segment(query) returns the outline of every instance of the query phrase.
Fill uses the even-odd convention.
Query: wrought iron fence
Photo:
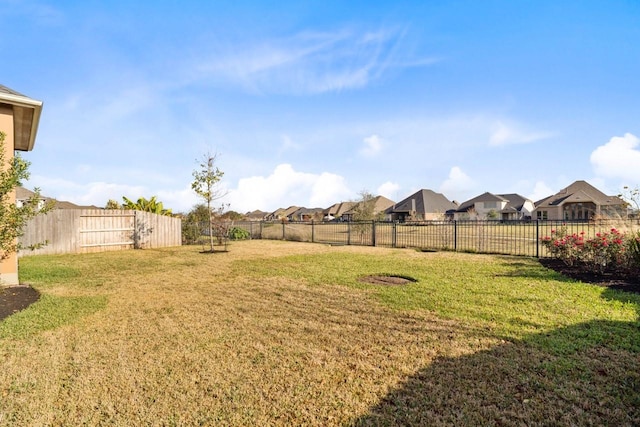
[[[539,257],[550,256],[540,241],[543,237],[552,235],[554,231],[564,227],[569,234],[584,232],[585,237],[592,237],[601,232],[609,231],[614,228],[622,232],[640,232],[640,220],[554,221],[534,220],[530,221],[464,220],[466,221],[430,221],[398,223],[373,221],[353,222],[254,222],[235,221],[232,226],[241,228],[249,232],[252,239],[264,239],[322,243],[336,245],[356,245],[398,248],[412,248],[439,251],[452,251]],[[207,226],[199,226],[199,231],[195,234],[206,235]]]

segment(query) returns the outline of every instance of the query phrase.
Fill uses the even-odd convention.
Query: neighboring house
[[[627,218],[627,205],[625,201],[616,196],[609,196],[605,194],[585,181],[578,180],[555,194],[539,201],[535,203],[534,218],[541,220],[589,220],[598,217],[608,217]]]
[[[450,218],[458,207],[457,203],[450,201],[443,195],[427,189],[422,189],[387,209],[385,213],[390,220],[402,222],[409,221],[436,220],[441,220]]]
[[[42,102],[27,97],[4,86],[0,85],[0,130],[6,134],[5,143],[5,160],[10,161],[13,157],[15,151],[31,151],[34,146],[42,108]],[[11,254],[8,258],[0,262],[0,281],[9,284],[19,284],[17,254]],[[10,199],[11,204],[15,202],[15,194]]]
[[[61,201],[48,197],[41,195],[41,200],[38,207],[42,207],[46,202],[53,202],[53,209],[102,209],[93,205],[85,205],[81,206],[67,201]],[[30,199],[35,193],[23,187],[16,187],[16,205],[21,206],[24,201]]]
[[[303,207],[291,213],[288,217],[289,221],[302,221],[321,220],[323,213],[323,208],[305,208]]]
[[[497,195],[486,192],[478,196],[460,204],[454,214],[454,220],[483,219],[508,220],[518,220],[531,219],[532,213],[534,209],[534,203],[530,200],[518,194],[503,194]]]
[[[297,206],[291,206],[288,208],[281,208],[267,215],[265,218],[266,221],[273,221],[288,220],[289,215],[290,215],[297,210],[301,208]]]
[[[323,218],[328,221],[335,220],[343,220],[342,216],[352,208],[356,205],[356,202],[340,202],[336,203],[323,211]]]
[[[377,218],[383,216],[385,216],[385,212],[389,207],[393,206],[395,202],[383,196],[376,196],[370,201],[374,204],[373,211],[373,216]],[[343,214],[341,218],[346,221],[353,221],[361,204],[366,202],[356,202],[354,206]],[[385,217],[384,219],[389,219]]]

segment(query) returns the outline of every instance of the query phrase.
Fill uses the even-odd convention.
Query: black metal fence
[[[466,221],[432,221],[397,223],[372,221],[360,222],[250,222],[235,221],[232,226],[246,230],[252,239],[264,239],[322,243],[336,245],[356,245],[401,248],[412,248],[437,251],[447,250],[452,251],[539,257],[549,256],[540,239],[551,234],[563,226],[570,235],[584,233],[585,238],[594,237],[597,233],[608,232],[614,228],[622,232],[636,232],[640,230],[640,222],[636,220],[604,220],[577,222],[557,221],[487,221],[470,220]],[[206,230],[201,227],[197,234],[207,234]]]

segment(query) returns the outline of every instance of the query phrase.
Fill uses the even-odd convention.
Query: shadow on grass
[[[640,425],[640,322],[593,321],[558,329],[549,333],[536,335],[464,357],[435,359],[432,364],[422,369],[384,397],[368,414],[354,421],[357,426],[480,425],[608,425],[624,426]],[[602,298],[635,304],[638,310],[640,300],[638,296],[613,290],[605,290]]]
[[[51,330],[73,322],[83,317],[94,313],[104,308],[108,299],[104,296],[92,296],[62,297],[43,294],[39,300],[26,309],[4,319],[0,324],[0,338],[6,338],[23,339],[44,331]]]

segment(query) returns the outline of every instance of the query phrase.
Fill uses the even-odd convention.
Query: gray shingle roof
[[[565,202],[591,201],[601,206],[614,205],[620,205],[626,203],[617,196],[609,196],[605,194],[585,181],[579,179],[567,187],[562,189],[557,193],[535,203],[535,208],[540,208],[557,206]]]
[[[454,202],[449,201],[445,196],[428,189],[422,189],[404,199],[393,206],[387,209],[386,213],[408,213],[414,211],[414,200],[415,202],[415,211],[420,214],[429,213],[444,213],[458,207]]]

